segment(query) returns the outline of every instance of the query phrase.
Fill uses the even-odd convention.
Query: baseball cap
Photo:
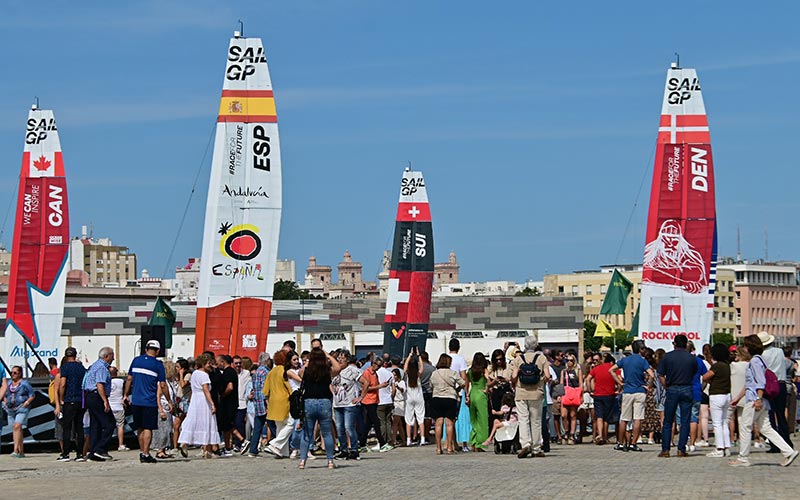
[[[735,345],[731,345],[729,348],[729,352],[731,352],[732,353],[737,351],[737,346]]]
[[[147,350],[148,349],[154,349],[159,350],[160,348],[160,343],[156,340],[149,340],[146,345]]]
[[[75,357],[77,356],[77,352],[76,348],[72,347],[67,347],[64,352],[65,356],[70,357]]]

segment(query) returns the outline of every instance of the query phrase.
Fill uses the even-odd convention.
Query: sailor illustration
[[[644,269],[652,271],[651,278],[643,281],[679,286],[686,291],[693,294],[700,293],[708,284],[708,279],[703,258],[682,235],[682,230],[679,222],[673,219],[668,219],[661,226],[657,238],[646,245],[643,265]]]

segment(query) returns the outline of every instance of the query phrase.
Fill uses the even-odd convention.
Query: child
[[[484,447],[489,446],[492,444],[496,431],[503,427],[506,427],[518,421],[517,412],[514,400],[514,393],[508,392],[503,396],[500,410],[492,410],[492,414],[503,418],[495,420],[490,434],[487,440],[483,444]]]

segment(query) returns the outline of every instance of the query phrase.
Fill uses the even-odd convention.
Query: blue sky
[[[199,254],[210,159],[202,156],[215,124],[228,40],[242,18],[246,35],[263,37],[272,75],[280,121],[284,177],[284,207],[279,256],[296,260],[301,271],[312,253],[320,262],[336,266],[346,248],[365,266],[365,276],[374,276],[391,238],[401,173],[408,160],[425,174],[432,208],[437,262],[456,250],[464,280],[523,279],[617,262],[641,262],[650,177],[665,72],[678,50],[683,66],[698,68],[710,121],[717,179],[720,254],[736,254],[736,228],[741,227],[743,256],[752,259],[763,257],[765,228],[769,234],[769,258],[799,259],[796,134],[800,103],[796,92],[800,66],[797,3],[702,2],[669,5],[646,2],[502,2],[264,0],[248,2],[43,2],[0,5],[0,160],[7,181],[0,185],[0,212],[3,216],[15,194],[27,111],[35,94],[56,113],[68,172],[72,233],[91,223],[95,236],[107,236],[137,252],[140,266],[157,275]],[[172,260],[166,262],[199,167],[201,176]],[[14,214],[10,214],[0,241],[10,245]]]

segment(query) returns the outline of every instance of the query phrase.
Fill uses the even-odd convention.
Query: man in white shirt
[[[233,365],[238,377],[238,401],[237,410],[234,422],[234,426],[245,439],[240,440],[236,437],[237,443],[233,451],[248,453],[250,441],[246,439],[247,434],[246,430],[247,422],[247,403],[249,394],[248,385],[251,381],[250,369],[243,369],[243,361],[241,357],[237,355],[233,357]]]
[[[775,337],[767,332],[763,331],[757,334],[764,347],[764,350],[761,356],[764,360],[766,365],[775,375],[779,383],[779,387],[780,391],[778,396],[770,401],[769,419],[773,427],[790,447],[794,447],[789,435],[789,426],[786,417],[787,395],[786,378],[786,360],[782,349],[774,346]],[[768,453],[779,453],[780,451],[772,442]]]
[[[448,345],[449,349],[449,355],[452,359],[451,365],[450,369],[459,373],[466,384],[467,380],[467,363],[464,357],[457,353],[460,351],[460,344],[459,340],[455,338],[451,338]]]
[[[381,365],[376,374],[381,385],[388,382],[386,386],[382,387],[378,392],[379,399],[377,411],[380,424],[380,431],[390,450],[395,446],[394,436],[392,434],[392,428],[391,421],[392,417],[393,405],[391,390],[393,376],[390,370],[385,367],[385,365]]]

